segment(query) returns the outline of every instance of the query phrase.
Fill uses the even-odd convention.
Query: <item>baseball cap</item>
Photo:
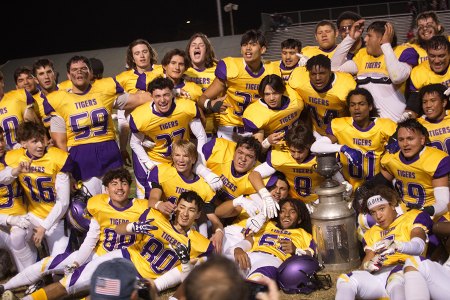
[[[136,287],[136,283],[138,274],[136,269],[130,261],[124,258],[114,258],[114,259],[106,261],[100,264],[94,272],[91,279],[90,295],[92,300],[121,299],[130,299],[131,294]]]

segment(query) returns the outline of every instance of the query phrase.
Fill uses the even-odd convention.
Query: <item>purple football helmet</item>
[[[324,275],[318,275],[315,273],[325,268],[318,261],[318,260],[308,255],[293,255],[281,264],[278,269],[277,279],[279,287],[287,294],[297,294],[295,293],[309,294],[314,291],[320,289],[329,289],[332,285],[330,274]]]
[[[86,233],[89,229],[90,219],[86,211],[87,204],[87,200],[92,196],[88,190],[83,186],[75,191],[72,197],[70,205],[66,215],[67,220],[72,227],[80,233]]]

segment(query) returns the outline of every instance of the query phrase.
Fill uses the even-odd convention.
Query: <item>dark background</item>
[[[2,34],[1,39],[0,65],[12,59],[47,55],[61,53],[127,46],[129,42],[137,38],[145,38],[151,43],[156,43],[188,39],[194,32],[202,32],[211,37],[219,35],[216,0],[186,0],[182,1],[154,0],[120,1],[118,5],[112,2],[94,1],[61,1],[58,5],[46,3],[39,1],[28,3],[16,0],[7,4],[14,7],[9,10],[3,10]],[[240,34],[251,28],[259,28],[261,24],[261,12],[271,13],[313,9],[325,9],[329,7],[388,2],[368,0],[350,1],[346,0],[332,1],[278,0],[221,0],[221,6],[224,32],[225,36],[231,34],[229,13],[223,12],[223,6],[231,2],[239,5],[239,10],[233,11],[235,34]],[[187,20],[191,20],[190,24],[186,24]]]

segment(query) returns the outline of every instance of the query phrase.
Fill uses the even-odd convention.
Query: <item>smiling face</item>
[[[336,44],[337,32],[329,25],[325,25],[321,26],[318,26],[316,32],[315,36],[316,40],[319,45],[320,48],[326,50],[333,48]]]
[[[271,190],[270,192],[273,198],[278,202],[283,199],[287,198],[289,191],[289,187],[286,181],[282,180],[277,180],[276,184],[275,185]]]
[[[417,24],[417,33],[420,40],[427,41],[433,37],[433,36],[437,35],[441,28],[441,27],[440,23],[439,25],[430,17],[426,18],[418,19]]]
[[[428,59],[430,67],[434,73],[441,74],[442,74],[447,71],[448,68],[450,63],[450,55],[447,48],[441,47],[437,49],[428,49],[427,51]]]
[[[404,157],[408,159],[413,157],[420,152],[425,144],[426,139],[424,135],[416,130],[407,128],[400,128],[398,131],[398,143],[401,151]]]
[[[198,219],[200,216],[200,212],[197,205],[194,201],[190,202],[189,202],[184,199],[180,198],[178,201],[178,204],[176,210],[176,224],[182,227],[185,231],[189,230],[197,218]]]
[[[112,180],[111,180],[106,188],[106,191],[114,205],[120,207],[122,207],[129,203],[128,202],[130,190],[130,185],[126,179],[123,179],[117,178]]]
[[[170,60],[168,65],[164,66],[163,67],[165,71],[167,77],[171,79],[176,82],[181,79],[186,69],[186,67],[184,57],[178,55],[174,55]]]
[[[195,163],[195,157],[193,157],[186,151],[183,148],[179,147],[173,147],[172,150],[172,155],[173,165],[177,170],[180,173],[187,178],[188,177],[192,174],[192,170],[193,166]]]
[[[443,100],[437,92],[432,92],[434,93],[427,93],[423,95],[422,100],[422,107],[425,114],[428,119],[435,121],[442,120],[445,116],[445,108],[447,104],[447,100]]]
[[[31,93],[35,93],[33,92],[37,91],[37,84],[32,74],[25,73],[21,73],[17,78],[16,87],[17,89],[21,89],[22,88],[26,90]]]
[[[158,112],[163,114],[168,112],[172,106],[173,98],[172,89],[171,91],[168,87],[163,89],[157,89],[153,90],[151,94],[152,94],[153,102],[155,106],[155,108]]]
[[[238,173],[246,173],[253,167],[255,163],[257,158],[254,150],[252,149],[247,149],[244,144],[237,148],[236,148],[233,159],[233,165],[235,169]]]
[[[309,72],[310,83],[315,89],[320,90],[324,89],[329,83],[331,79],[332,74],[331,70],[319,65],[314,65]]]
[[[395,219],[397,215],[395,208],[395,207],[385,203],[375,206],[374,208],[370,209],[370,214],[378,224],[381,228],[386,229],[390,226]]]
[[[288,202],[285,202],[281,208],[280,207],[279,219],[282,229],[288,229],[295,228],[297,224],[298,224],[302,221],[299,219],[299,215],[297,211],[294,207],[292,203]]]

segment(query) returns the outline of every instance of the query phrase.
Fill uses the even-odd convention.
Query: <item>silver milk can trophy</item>
[[[315,171],[326,179],[315,192],[319,197],[319,203],[315,205],[311,217],[313,232],[313,238],[317,242],[318,252],[318,259],[325,265],[327,270],[343,272],[356,268],[360,265],[356,228],[356,214],[351,201],[347,202],[344,197],[345,186],[333,179],[333,175],[341,169],[341,165],[336,158],[336,153],[316,153],[317,163]]]

